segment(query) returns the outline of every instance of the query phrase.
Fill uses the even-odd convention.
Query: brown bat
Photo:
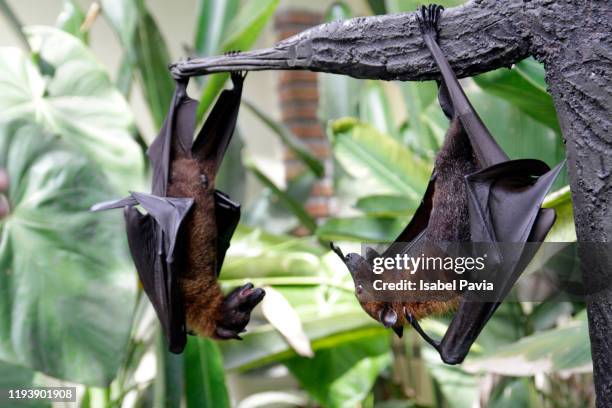
[[[234,89],[223,91],[194,142],[195,118],[198,103],[186,94],[187,79],[178,80],[170,111],[158,136],[147,151],[153,167],[152,194],[132,192],[126,199],[98,204],[91,209],[97,211],[115,208],[124,208],[129,247],[145,292],[153,305],[164,330],[170,351],[180,353],[185,348],[187,332],[219,339],[239,339],[249,320],[252,309],[263,299],[265,292],[249,283],[224,296],[217,281],[226,252],[240,217],[240,206],[223,193],[215,189],[215,178],[234,131],[240,103],[244,76],[238,72],[231,75]],[[134,207],[138,204],[148,212],[144,215]]]
[[[434,169],[421,204],[408,225],[381,256],[371,248],[366,249],[366,258],[354,253],[345,256],[336,246],[331,246],[347,265],[355,284],[356,295],[366,313],[401,335],[405,325],[410,324],[429,343],[436,348],[446,363],[455,364],[462,362],[478,335],[535,253],[537,245],[524,246],[524,250],[513,253],[503,252],[498,243],[542,242],[555,221],[555,210],[540,208],[544,198],[562,167],[563,163],[552,170],[542,161],[529,159],[510,160],[494,140],[465,95],[453,71],[437,43],[437,25],[443,7],[433,5],[422,8],[418,17],[424,40],[442,74],[438,97],[441,106],[450,123],[443,147],[436,157]],[[372,301],[373,260],[378,257],[393,257],[399,254],[419,255],[424,242],[456,242],[489,243],[496,258],[497,271],[502,277],[498,287],[499,301],[480,301],[469,290],[445,301]],[[442,314],[454,309],[458,309],[442,341],[432,340],[420,327],[418,319],[432,315]]]

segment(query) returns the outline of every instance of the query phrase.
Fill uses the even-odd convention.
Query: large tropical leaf
[[[48,131],[61,137],[69,144],[77,148],[90,160],[98,164],[114,185],[122,191],[141,185],[144,164],[141,149],[132,137],[134,127],[132,114],[124,98],[112,85],[107,73],[84,44],[74,37],[60,30],[48,27],[31,27],[26,30],[33,48],[40,58],[44,71],[39,70],[20,50],[12,48],[0,48],[0,109],[3,113],[1,120],[24,119],[37,121]]]
[[[506,101],[519,108],[522,112],[560,134],[560,129],[552,97],[547,91],[547,86],[544,80],[544,66],[532,58],[528,58],[516,64],[513,69],[500,69],[482,74],[474,77],[475,82],[485,91],[502,98]]]
[[[431,169],[429,164],[393,138],[377,131],[369,125],[352,118],[345,118],[333,122],[330,128],[330,134],[334,155],[343,167],[352,177],[358,181],[363,195],[380,194],[391,194],[407,196],[419,201],[430,175]]]
[[[319,350],[312,359],[300,357],[296,357],[284,363],[298,380],[303,388],[323,406],[332,408],[339,407],[356,407],[367,396],[380,372],[390,364],[391,360],[389,337],[385,335],[375,335],[360,339],[346,342],[333,348]]]
[[[112,190],[99,170],[82,154],[63,141],[44,132],[38,124],[13,122],[0,128],[0,168],[5,168],[11,179],[8,195],[11,211],[8,217],[0,221],[0,359],[29,367],[55,377],[86,384],[105,386],[113,379],[124,354],[135,302],[136,280],[124,240],[123,223],[119,213],[93,214],[89,212],[90,206],[111,196]]]
[[[20,407],[36,408],[49,407],[52,405],[45,401],[31,399],[31,400],[24,399],[18,400],[9,400],[7,390],[14,390],[29,389],[41,385],[36,383],[36,373],[30,369],[0,361],[0,389],[3,391],[0,394],[0,406],[7,407],[16,406]]]
[[[188,407],[219,408],[230,407],[228,392],[225,383],[223,363],[221,354],[217,345],[213,340],[204,338],[190,337],[186,347],[184,363],[185,393],[185,397]]]
[[[584,312],[568,324],[561,327],[536,333],[521,339],[515,343],[499,347],[494,351],[479,357],[467,359],[463,367],[471,372],[481,371],[511,376],[530,376],[543,373],[562,373],[566,374],[592,371],[592,365],[586,313]]]

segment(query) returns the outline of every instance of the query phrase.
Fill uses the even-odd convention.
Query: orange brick
[[[283,121],[287,121],[299,119],[311,119],[315,120],[318,118],[317,105],[315,104],[304,105],[300,106],[290,105],[282,105],[282,110],[281,112]]]
[[[297,161],[291,161],[285,163],[285,176],[287,180],[291,180],[300,175],[304,172],[305,168],[304,165]]]
[[[279,82],[281,85],[292,82],[317,82],[317,74],[313,72],[309,71],[301,71],[297,70],[295,71],[282,71],[279,75]]]
[[[293,125],[289,127],[292,132],[299,138],[324,138],[324,133],[322,127],[318,124],[314,125]]]
[[[334,191],[331,185],[327,183],[315,183],[312,190],[311,195],[314,196],[325,197],[329,197],[333,196]]]
[[[306,26],[311,26],[319,24],[322,20],[322,15],[319,13],[315,13],[307,11],[301,10],[290,9],[288,10],[282,10],[276,14],[275,19],[275,26],[277,28],[289,25]]]
[[[313,217],[318,218],[325,217],[329,215],[329,206],[327,202],[308,202],[305,207],[306,211]]]

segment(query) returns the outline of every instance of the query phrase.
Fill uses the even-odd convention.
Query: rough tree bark
[[[531,55],[545,64],[547,82],[555,103],[566,147],[578,241],[583,242],[610,242],[612,238],[612,146],[611,123],[612,99],[612,3],[608,0],[480,0],[474,0],[466,5],[445,11],[441,22],[440,44],[458,76],[465,77],[507,66]],[[274,48],[247,52],[236,55],[197,59],[174,64],[171,68],[175,76],[192,75],[235,70],[303,69],[349,75],[354,77],[389,80],[426,80],[438,77],[438,72],[422,41],[414,13],[383,16],[365,17],[318,26],[279,43]],[[612,253],[608,244],[581,250],[584,283],[595,293],[588,300],[589,327],[598,407],[612,407],[612,281]]]

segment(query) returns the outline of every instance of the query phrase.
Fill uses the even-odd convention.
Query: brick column
[[[306,71],[281,71],[279,75],[279,83],[278,88],[282,121],[311,151],[320,160],[326,165],[326,178],[316,182],[305,205],[307,211],[318,220],[324,219],[330,215],[330,199],[333,193],[332,182],[330,175],[330,147],[323,127],[318,118],[317,113],[319,104],[318,77],[317,73]],[[322,14],[290,8],[277,12],[275,20],[275,27],[277,32],[278,40],[284,39],[322,22]],[[300,174],[304,169],[303,165],[290,151],[285,150],[285,159],[286,179],[290,180]],[[299,234],[304,231],[295,231]]]

